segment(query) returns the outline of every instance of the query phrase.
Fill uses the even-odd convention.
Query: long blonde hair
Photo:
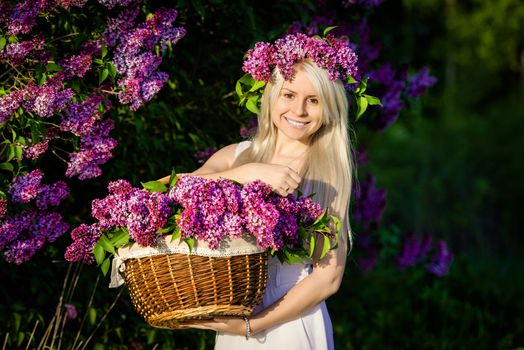
[[[352,185],[353,161],[351,144],[349,134],[348,111],[348,99],[343,85],[340,80],[333,81],[329,79],[327,71],[320,68],[311,60],[304,60],[296,65],[295,69],[302,69],[307,75],[319,95],[322,107],[322,126],[310,139],[308,156],[301,175],[303,179],[299,189],[306,195],[314,194],[313,199],[342,220],[342,232],[349,232],[348,208]],[[251,162],[269,162],[274,154],[277,138],[277,130],[271,119],[270,112],[271,107],[276,101],[285,80],[276,68],[271,80],[266,87],[262,96],[260,112],[258,116],[258,129],[252,140],[250,147],[239,156],[235,162],[235,166]],[[345,240],[345,235],[340,233],[340,238]]]

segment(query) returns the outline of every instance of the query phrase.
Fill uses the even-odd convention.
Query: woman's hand
[[[258,179],[270,185],[274,191],[282,196],[286,196],[294,192],[298,187],[302,180],[299,174],[294,170],[288,166],[276,164],[254,163],[249,163],[240,167],[246,168],[245,171],[253,175],[253,179]]]
[[[230,317],[217,317],[211,320],[199,320],[189,321],[184,323],[179,327],[182,329],[194,328],[198,329],[213,330],[228,333],[240,335],[246,335],[246,327],[245,322],[242,318]]]

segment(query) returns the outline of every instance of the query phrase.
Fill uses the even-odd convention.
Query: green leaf
[[[88,315],[89,323],[92,325],[94,325],[96,321],[97,315],[97,310],[91,307],[88,310]]]
[[[101,57],[104,58],[107,54],[108,51],[106,46],[104,45],[102,45],[101,50]]]
[[[247,73],[245,74],[237,81],[245,85],[251,86],[254,85],[255,81],[251,74]]]
[[[193,249],[195,244],[195,239],[194,237],[190,237],[183,240],[185,241],[188,246],[190,253]]]
[[[150,192],[165,192],[167,191],[167,187],[162,183],[158,181],[150,181],[148,182],[142,182],[142,187]]]
[[[6,45],[7,41],[5,38],[6,37],[0,37],[0,50],[3,50]]]
[[[16,145],[15,148],[15,156],[17,160],[21,160],[22,159],[23,151],[22,147],[18,145]]]
[[[111,62],[107,62],[106,64],[107,68],[109,71],[110,76],[114,79],[117,74],[117,72],[115,67]]]
[[[62,71],[62,69],[58,64],[54,63],[48,63],[46,67],[47,71],[53,72],[56,71]]]
[[[180,238],[181,236],[181,232],[178,226],[177,226],[172,234],[171,241],[172,242]]]
[[[101,244],[100,245],[98,241],[94,246],[93,250],[93,254],[94,254],[97,265],[101,265],[105,259],[106,253]]]
[[[242,87],[239,79],[236,83],[235,88],[236,93],[239,97],[239,99],[240,97],[241,99],[244,94],[242,90]]]
[[[103,70],[99,72],[99,85],[103,83],[107,78],[109,74],[109,70],[106,68],[103,69]]]
[[[314,235],[311,235],[309,240],[310,242],[308,243],[310,243],[308,256],[311,257],[313,257],[313,255],[315,248],[315,240]]]
[[[168,186],[169,188],[173,188],[176,184],[178,180],[178,178],[175,169],[173,168],[171,173],[169,182]]]
[[[16,43],[18,42],[18,38],[15,36],[9,36],[8,38],[8,42],[11,43]]]
[[[14,168],[12,164],[8,162],[3,162],[5,163],[0,163],[0,169],[5,170],[12,172],[13,172]]]
[[[339,26],[329,26],[331,27],[327,27],[323,32],[323,36],[325,37],[329,32],[338,27]]]
[[[256,91],[261,88],[265,86],[267,84],[263,81],[256,81],[254,85],[250,88],[249,92],[252,92]]]
[[[119,248],[129,243],[130,237],[129,233],[125,230],[121,229],[121,230],[116,231],[114,235],[110,240],[111,243],[114,247]]]
[[[32,142],[35,143],[39,143],[40,141],[40,134],[39,130],[38,123],[32,120],[31,120],[29,124],[30,125]]]
[[[8,162],[14,158],[15,156],[15,146],[14,144],[10,144],[9,147],[9,152],[7,156],[7,162]]]
[[[38,80],[38,84],[41,86],[43,85],[47,78],[47,75],[44,73],[42,73],[42,74]]]
[[[113,245],[106,236],[101,236],[98,241],[97,244],[99,243],[105,251],[110,252],[108,253],[116,254],[116,252]]]
[[[365,94],[363,96],[365,97],[369,105],[378,105],[382,106],[380,99],[377,97]]]
[[[257,105],[256,101],[254,98],[250,97],[247,102],[246,104],[246,108],[251,112],[255,114],[259,114],[259,109]]]
[[[368,103],[367,99],[363,96],[359,96],[357,100],[358,108],[356,119],[357,120],[362,116],[367,109]]]
[[[101,270],[104,276],[106,276],[109,270],[111,262],[110,258],[108,256],[103,262],[101,266]]]
[[[352,84],[357,82],[357,80],[351,76],[348,76],[347,81],[348,84]]]
[[[320,259],[323,259],[327,253],[330,248],[330,240],[328,236],[323,236],[324,241],[323,242],[323,246],[321,254]]]

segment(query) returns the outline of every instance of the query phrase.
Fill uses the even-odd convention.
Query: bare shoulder
[[[201,175],[205,174],[218,172],[226,170],[230,168],[233,164],[235,160],[238,143],[234,143],[236,144],[231,144],[222,148],[215,153],[198,169],[193,172],[194,175]]]

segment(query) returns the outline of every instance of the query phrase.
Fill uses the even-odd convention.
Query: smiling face
[[[278,131],[278,136],[286,139],[289,141],[299,141],[307,144],[314,133],[319,130],[322,124],[322,102],[319,95],[304,70],[299,67],[293,80],[284,82],[276,100],[270,110],[271,119]]]

